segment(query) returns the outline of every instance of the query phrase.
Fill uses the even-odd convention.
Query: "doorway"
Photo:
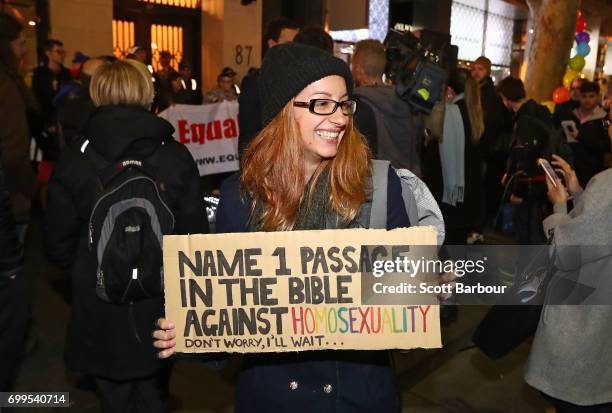
[[[178,71],[178,64],[183,60],[188,61],[193,69],[194,77],[200,77],[201,71],[201,9],[198,0],[114,0],[113,33],[113,52],[116,57],[123,58],[127,55],[130,48],[136,45],[146,49],[148,62],[156,71],[159,66],[159,56],[162,51],[168,51],[171,55],[171,65]]]

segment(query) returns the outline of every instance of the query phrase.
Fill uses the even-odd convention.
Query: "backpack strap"
[[[387,198],[388,176],[388,172],[390,165],[390,161],[378,160],[371,160],[372,197],[368,228],[381,229],[386,229],[387,225]]]
[[[419,213],[417,201],[414,193],[412,189],[402,177],[398,176],[400,179],[401,184],[402,196],[407,215],[411,226],[417,226],[421,225],[419,217]],[[397,170],[394,169],[394,171],[397,175]]]
[[[398,176],[401,183],[402,198],[411,226],[432,226],[436,228],[438,245],[442,245],[445,236],[444,221],[438,205],[428,188],[418,177],[408,170],[392,168]],[[386,229],[387,219],[387,197],[389,161],[372,160],[372,200],[370,206],[369,222],[365,222],[360,216],[360,224],[367,228]]]

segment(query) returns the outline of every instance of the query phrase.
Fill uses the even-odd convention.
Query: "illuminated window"
[[[369,0],[368,7],[368,28],[352,30],[344,30],[330,31],[329,33],[335,41],[354,42],[370,38],[382,41],[385,39],[388,30],[389,12],[389,0]]]
[[[514,22],[514,8],[510,5],[505,4],[495,7],[496,13],[492,12],[488,1],[480,0],[453,0],[451,12],[451,24],[450,31],[453,44],[459,46],[458,59],[472,61],[482,55],[487,56],[494,65],[509,66],[511,62]]]
[[[485,54],[494,64],[509,66],[511,62],[512,42],[514,21],[508,18],[489,13],[486,33]]]
[[[165,50],[171,54],[171,66],[176,70],[178,70],[178,65],[183,57],[183,28],[179,26],[162,25],[154,24],[151,27],[151,44],[153,67],[157,72],[161,67],[159,61],[160,53]]]
[[[177,7],[195,9],[199,8],[200,0],[138,0],[148,3]]]
[[[483,35],[484,17],[485,13],[480,9],[463,4],[458,1],[453,1],[451,15],[451,26],[450,30],[452,39],[452,44],[458,46],[458,58],[462,60],[474,61],[483,54]]]
[[[113,42],[113,53],[117,58],[122,59],[127,56],[129,48],[133,47],[135,43],[134,26],[134,21],[113,20],[112,24]]]

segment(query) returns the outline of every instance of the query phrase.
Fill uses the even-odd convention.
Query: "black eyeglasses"
[[[340,102],[330,99],[312,99],[308,102],[293,101],[293,105],[296,107],[308,108],[311,113],[319,115],[330,115],[336,112],[337,108],[340,107],[343,114],[347,116],[351,116],[355,113],[357,104],[356,100],[350,99]]]

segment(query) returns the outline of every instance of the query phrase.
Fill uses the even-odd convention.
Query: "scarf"
[[[325,168],[320,174],[316,182],[311,179],[306,186],[301,200],[293,230],[321,230],[326,229],[327,218],[331,211],[329,199],[330,195],[329,168]],[[259,225],[264,209],[262,202],[256,202],[255,207],[249,225],[249,231],[260,231]],[[312,185],[314,186],[309,196]]]
[[[454,206],[459,202],[463,202],[464,197],[465,179],[464,163],[465,137],[465,133],[463,125],[463,121],[459,107],[454,103],[464,98],[462,93],[455,97],[451,103],[446,105],[443,129],[443,140],[439,145],[444,188],[442,202]]]

